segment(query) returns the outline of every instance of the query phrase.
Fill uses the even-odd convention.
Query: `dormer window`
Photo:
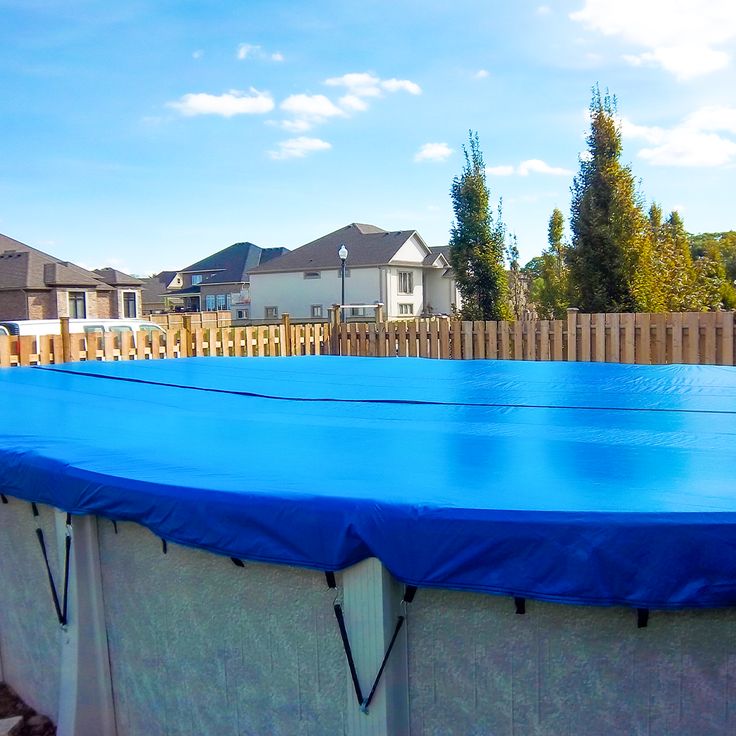
[[[309,272],[304,272],[304,279],[320,279],[321,277],[321,272],[317,271],[307,271]]]
[[[199,274],[192,276],[192,280],[191,282],[193,286],[201,284],[201,283],[203,279],[203,275]]]

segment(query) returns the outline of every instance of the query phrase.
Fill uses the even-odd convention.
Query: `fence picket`
[[[485,355],[486,359],[497,359],[498,353],[497,334],[498,336],[497,323],[494,321],[487,321],[485,324]]]
[[[721,348],[718,362],[722,365],[734,365],[734,312],[718,312],[717,316],[721,329],[721,336],[718,342]]]
[[[485,359],[485,321],[475,321],[472,323],[473,341],[473,357],[476,359]]]
[[[475,357],[473,351],[473,325],[472,321],[462,321],[462,351],[463,359],[472,359]]]
[[[701,318],[704,334],[704,350],[702,363],[706,364],[716,364],[716,313],[702,313]]]

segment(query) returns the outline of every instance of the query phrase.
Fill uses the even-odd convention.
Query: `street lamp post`
[[[339,257],[341,260],[341,306],[344,306],[345,302],[345,276],[346,260],[348,256],[348,250],[343,242],[340,246],[338,253]]]

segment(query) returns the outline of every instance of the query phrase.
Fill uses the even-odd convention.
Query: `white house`
[[[251,319],[277,319],[285,312],[297,319],[326,319],[330,306],[341,303],[341,261],[339,252],[343,244],[347,250],[345,282],[345,304],[364,305],[384,303],[384,313],[389,319],[415,317],[430,314],[450,314],[454,307],[460,307],[459,296],[448,259],[448,248],[430,248],[415,230],[387,231],[372,225],[353,223],[250,270]],[[372,310],[356,308],[348,311],[347,316],[372,316]]]

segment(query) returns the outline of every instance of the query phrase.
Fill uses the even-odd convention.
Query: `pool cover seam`
[[[347,403],[370,404],[467,407],[478,408],[513,408],[524,409],[606,411],[698,414],[721,415],[735,415],[736,411],[725,410],[643,407],[639,408],[629,407],[621,407],[527,404],[505,403],[436,401],[416,399],[368,399],[325,397],[295,397],[266,394],[256,392],[187,385],[127,377],[97,374],[46,366],[33,366],[33,369],[77,376],[180,389],[271,400],[311,403]]]

